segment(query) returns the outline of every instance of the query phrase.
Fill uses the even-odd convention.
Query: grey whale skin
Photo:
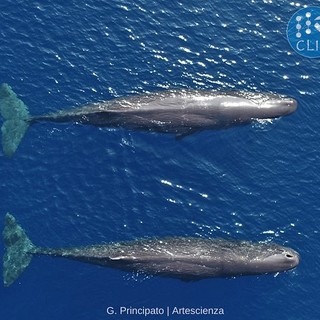
[[[221,129],[233,126],[247,124],[256,119],[269,119],[288,115],[294,112],[298,106],[296,100],[282,95],[267,93],[254,93],[242,91],[234,92],[229,92],[202,90],[176,90],[118,98],[99,103],[95,103],[85,106],[41,116],[30,116],[27,106],[21,101],[7,84],[1,84],[0,89],[0,112],[5,121],[2,127],[2,140],[4,152],[9,157],[13,155],[26,131],[29,125],[41,121],[64,122],[70,121],[97,126],[114,128],[121,127],[136,130],[152,131],[166,133],[172,133],[181,138],[187,135],[204,130]]]
[[[220,239],[212,239],[177,237],[158,239],[147,239],[75,248],[64,248],[60,249],[42,248],[34,246],[27,236],[24,230],[17,223],[15,219],[11,214],[7,213],[5,219],[5,227],[3,233],[6,250],[3,261],[4,286],[8,286],[12,284],[29,264],[33,255],[46,255],[66,258],[107,267],[115,268],[127,271],[135,271],[185,280],[198,280],[213,277],[228,277],[281,272],[294,268],[299,264],[299,254],[292,249],[271,243],[243,241],[231,241]]]

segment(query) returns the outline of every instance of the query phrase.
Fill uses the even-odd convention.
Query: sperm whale
[[[277,94],[269,93],[254,93],[245,91],[227,92],[208,90],[174,90],[117,98],[107,101],[90,104],[81,107],[38,116],[30,116],[28,108],[17,96],[8,84],[1,84],[0,89],[0,112],[4,120],[2,127],[2,142],[4,154],[11,157],[18,147],[29,126],[41,121],[60,122],[66,122],[70,121],[102,127],[116,128],[121,127],[134,130],[140,130],[175,134],[177,138],[182,138],[188,135],[205,130],[222,129],[234,126],[247,124],[257,119],[270,119],[285,116],[294,112],[297,107],[297,101],[292,98]]]
[[[144,239],[122,242],[80,247],[60,248],[43,248],[35,246],[28,237],[26,233],[11,214],[7,213],[5,217],[5,225],[3,236],[6,249],[3,261],[4,286],[9,286],[17,279],[29,264],[34,255],[46,255],[54,257],[61,257],[78,261],[122,270],[139,272],[184,280],[198,280],[213,277],[228,277],[274,273],[289,270],[299,265],[299,255],[295,250],[268,242],[257,242],[234,240],[195,238],[197,237],[172,237],[157,239]]]

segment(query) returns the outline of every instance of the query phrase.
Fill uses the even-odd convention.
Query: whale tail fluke
[[[30,264],[33,254],[36,253],[36,248],[30,240],[21,226],[17,223],[15,218],[11,214],[7,213],[5,217],[5,226],[3,232],[3,237],[6,250],[3,259],[3,276],[4,286],[7,287],[11,285],[22,273],[28,266]]]
[[[11,157],[14,153],[18,147],[29,126],[30,118],[28,108],[17,96],[8,84],[2,84],[0,87],[0,111],[1,115],[5,120],[1,128],[2,134],[2,141],[3,151],[6,156]]]

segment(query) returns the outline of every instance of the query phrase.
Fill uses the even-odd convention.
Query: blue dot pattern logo
[[[305,57],[312,58],[316,58],[320,57],[320,7],[308,7],[299,10],[292,16],[288,24],[287,31],[287,37],[290,44],[294,51],[301,55]]]

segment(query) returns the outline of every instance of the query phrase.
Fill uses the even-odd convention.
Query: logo
[[[308,7],[299,10],[292,16],[288,24],[287,31],[287,37],[290,44],[294,51],[301,55],[305,57],[312,58],[316,58],[320,57],[320,7]]]

